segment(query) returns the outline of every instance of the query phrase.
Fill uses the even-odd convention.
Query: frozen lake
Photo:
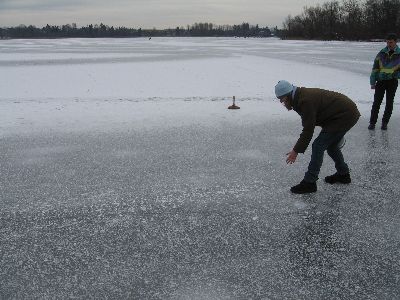
[[[373,94],[369,87],[369,74],[374,56],[384,45],[377,43],[284,41],[274,39],[192,38],[135,39],[0,40],[0,298],[5,299],[100,299],[104,298],[127,299],[397,299],[400,292],[399,145],[400,123],[397,99],[388,132],[366,130]],[[300,181],[310,158],[310,149],[294,165],[286,166],[285,157],[301,131],[301,120],[295,112],[288,112],[274,98],[273,87],[279,79],[286,79],[299,86],[320,87],[338,91],[350,96],[357,104],[362,115],[360,121],[348,134],[344,154],[350,166],[353,183],[347,186],[330,186],[319,180],[317,193],[303,196],[290,194],[289,188]],[[334,173],[333,163],[326,157],[320,178]],[[227,110],[233,95],[237,96],[238,111]]]

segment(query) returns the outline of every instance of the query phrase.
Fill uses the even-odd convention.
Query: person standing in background
[[[375,90],[373,103],[371,111],[370,122],[368,128],[370,130],[374,130],[378,118],[379,110],[385,94],[386,92],[386,101],[385,110],[382,119],[381,129],[386,130],[392,113],[395,94],[398,86],[398,79],[400,76],[400,50],[397,44],[397,38],[396,34],[392,33],[387,36],[386,40],[387,46],[380,51],[375,58],[370,78],[371,89]]]

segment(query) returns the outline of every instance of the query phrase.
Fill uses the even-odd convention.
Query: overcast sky
[[[219,25],[228,24],[232,25],[247,22],[253,25],[281,27],[284,20],[289,14],[296,15],[302,12],[304,6],[313,6],[329,1],[325,0],[203,0],[199,1],[193,0],[0,0],[0,26],[34,25],[40,27],[47,24],[58,25],[76,23],[78,27],[85,26],[89,24],[101,24],[132,27],[150,28],[155,27],[159,29],[190,25],[201,22],[209,22]]]

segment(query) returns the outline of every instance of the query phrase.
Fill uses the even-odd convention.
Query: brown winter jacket
[[[355,103],[345,95],[336,92],[315,88],[297,88],[294,97],[291,101],[293,109],[300,115],[302,120],[303,130],[296,144],[293,149],[297,153],[304,153],[308,146],[313,136],[315,126],[318,126],[322,127],[322,131],[328,132],[347,131],[356,124],[360,116],[360,114]]]

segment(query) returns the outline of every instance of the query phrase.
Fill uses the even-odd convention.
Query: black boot
[[[369,130],[374,130],[375,128],[375,124],[370,123],[368,127]]]
[[[381,129],[383,130],[387,130],[387,123],[383,122],[382,121]]]
[[[335,174],[325,177],[325,182],[329,183],[330,184],[338,183],[347,184],[351,183],[350,173],[349,175],[349,173],[342,175],[336,172]]]
[[[315,182],[311,183],[312,182],[307,182],[303,180],[297,185],[290,188],[292,189],[290,189],[292,193],[299,194],[312,193],[317,191],[317,186]]]

